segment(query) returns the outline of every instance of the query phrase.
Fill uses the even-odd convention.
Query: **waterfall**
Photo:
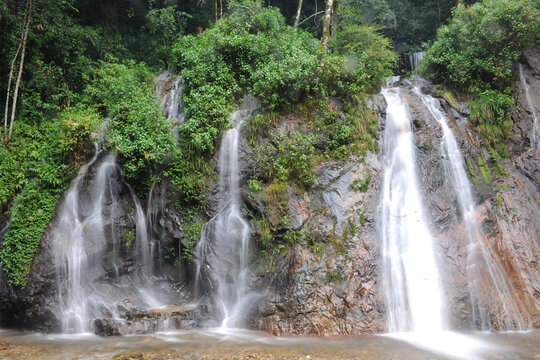
[[[240,210],[241,204],[239,178],[239,142],[240,130],[244,120],[251,116],[253,112],[257,108],[255,100],[250,97],[246,97],[239,109],[231,115],[233,127],[224,134],[219,153],[219,175],[220,211],[203,227],[200,240],[194,252],[197,269],[195,290],[197,294],[201,285],[200,279],[204,277],[206,273],[213,291],[213,299],[222,319],[222,327],[228,327],[239,326],[249,308],[249,303],[253,298],[249,291],[249,281],[250,273],[248,265],[249,241],[250,227]]]
[[[81,168],[78,175],[72,182],[59,211],[58,223],[53,232],[53,249],[55,256],[59,288],[60,309],[62,313],[62,328],[64,332],[79,333],[89,331],[91,327],[91,319],[101,307],[107,308],[110,313],[115,313],[99,292],[91,291],[95,285],[89,282],[89,272],[95,271],[93,264],[97,261],[103,261],[101,255],[106,246],[105,237],[105,228],[102,216],[102,205],[107,195],[111,196],[110,178],[117,169],[114,156],[109,155],[104,158],[96,169],[96,174],[90,192],[90,206],[85,208],[81,202],[83,184],[90,166],[96,162],[100,152],[98,149],[90,162]],[[112,256],[111,265],[117,274],[116,256]],[[117,250],[116,241],[113,237],[113,252]]]
[[[135,236],[137,251],[140,257],[148,275],[152,275],[154,270],[153,248],[149,241],[148,230],[146,222],[146,217],[139,200],[133,192],[132,196],[135,207],[135,221],[136,227],[135,232]]]
[[[424,58],[425,56],[425,52],[415,52],[417,53],[412,53],[407,55],[407,56],[409,63],[410,70],[416,74],[420,63]]]
[[[533,118],[533,131],[531,139],[531,148],[535,150],[538,148],[538,115],[536,107],[531,94],[530,87],[525,76],[523,69],[523,65],[521,63],[519,66],[520,80],[524,87],[527,101],[530,112],[531,111]]]
[[[152,266],[154,275],[159,276],[162,270],[162,265],[161,261],[163,257],[160,241],[163,237],[162,230],[159,223],[160,216],[164,216],[165,212],[166,199],[165,199],[163,190],[159,184],[153,183],[149,192],[146,211],[146,219],[148,239],[148,244],[150,255],[153,260]]]
[[[387,113],[384,137],[384,168],[382,208],[382,233],[383,277],[386,306],[387,326],[390,333],[386,335],[445,357],[472,360],[482,359],[484,354],[494,351],[498,347],[448,330],[447,310],[440,276],[439,259],[435,250],[436,243],[429,230],[423,212],[415,160],[415,149],[410,116],[408,109],[401,97],[399,88],[387,88],[381,91],[387,102]]]
[[[470,298],[473,310],[473,322],[480,326],[482,330],[489,330],[494,327],[500,330],[526,330],[529,326],[526,316],[527,312],[525,307],[517,295],[508,276],[493,249],[487,244],[477,221],[476,206],[473,196],[471,186],[465,168],[465,164],[453,133],[447,123],[446,117],[441,110],[436,99],[429,95],[423,94],[418,86],[414,90],[432,115],[442,127],[443,133],[443,146],[447,160],[445,170],[456,194],[463,223],[466,230],[468,247],[467,270]]]
[[[388,103],[385,133],[384,160],[385,170],[383,184],[382,215],[383,262],[388,324],[389,332],[418,331],[426,332],[442,330],[446,326],[445,311],[443,304],[443,297],[433,240],[425,220],[418,186],[411,119],[407,108],[400,96],[398,87],[390,89],[383,89],[382,93]]]
[[[167,70],[155,78],[155,82],[157,86],[157,90],[158,96],[162,98],[161,103],[163,110],[167,115],[168,120],[171,122],[173,131],[177,139],[179,138],[178,125],[184,122],[185,117],[183,95],[184,88],[181,75],[172,81],[171,75]]]

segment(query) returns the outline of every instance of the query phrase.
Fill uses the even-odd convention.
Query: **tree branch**
[[[317,12],[311,15],[299,23],[298,26],[299,26],[310,19],[311,18],[317,15],[324,13],[326,11],[320,11],[318,12]]]

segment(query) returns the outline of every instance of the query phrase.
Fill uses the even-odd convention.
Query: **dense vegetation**
[[[378,91],[381,82],[399,66],[394,48],[403,53],[424,49],[434,40],[437,27],[443,25],[427,55],[429,73],[436,80],[474,94],[472,119],[488,140],[488,144],[503,153],[502,140],[508,127],[508,114],[513,104],[508,91],[512,65],[529,43],[538,39],[538,0],[487,0],[469,7],[474,1],[408,0],[342,0],[336,3],[331,21],[324,22],[325,1],[305,2],[297,18],[298,2],[272,0],[273,7],[250,0],[208,1],[147,0],[143,1],[71,0],[0,0],[0,94],[5,112],[0,148],[0,222],[10,221],[0,249],[0,263],[13,284],[24,286],[33,257],[63,191],[92,154],[95,142],[102,142],[105,150],[117,153],[124,175],[139,195],[145,196],[152,181],[166,177],[172,181],[183,205],[193,208],[204,205],[206,185],[215,172],[211,160],[222,132],[230,125],[229,115],[245,94],[254,94],[261,102],[260,114],[248,122],[248,135],[262,164],[261,173],[249,180],[250,189],[269,198],[279,198],[291,187],[298,192],[312,186],[315,165],[322,160],[341,159],[376,148],[377,120],[364,104],[364,95]],[[175,139],[160,107],[152,77],[166,68],[183,78],[186,119],[179,127],[179,140]],[[281,115],[296,113],[302,120],[302,128],[282,133],[272,131]],[[203,222],[190,215],[186,217],[189,240],[183,251],[188,255]],[[263,146],[256,146],[260,136],[272,140]]]
[[[471,119],[483,136],[488,146],[497,149],[501,156],[505,156],[504,141],[511,128],[509,116],[514,104],[510,88],[513,77],[512,71],[514,63],[521,57],[525,49],[540,38],[540,3],[532,0],[485,0],[470,6],[459,5],[455,10],[451,22],[439,30],[436,40],[427,53],[426,60],[428,74],[436,81],[443,83],[472,95],[471,108]]]

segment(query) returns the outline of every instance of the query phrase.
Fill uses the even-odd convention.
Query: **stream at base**
[[[352,359],[375,360],[427,360],[456,359],[460,357],[448,358],[413,346],[408,343],[385,336],[324,337],[278,338],[264,333],[238,329],[221,329],[212,329],[159,333],[147,335],[104,338],[93,335],[49,335],[9,332],[0,332],[0,358],[17,360],[21,359],[122,359],[126,358],[145,359],[224,359]],[[470,333],[462,337],[485,343],[489,347],[481,359],[490,360],[529,360],[540,359],[540,331],[535,331],[523,332],[491,333],[482,332]]]

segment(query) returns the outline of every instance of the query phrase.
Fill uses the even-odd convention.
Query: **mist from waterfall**
[[[467,236],[464,242],[467,246],[467,274],[470,298],[473,312],[473,324],[484,330],[525,330],[529,328],[529,321],[526,316],[528,312],[516,292],[497,255],[487,242],[481,230],[477,220],[479,216],[474,199],[470,182],[467,176],[464,160],[453,133],[447,123],[446,117],[440,108],[439,102],[430,95],[423,94],[419,87],[415,87],[414,91],[420,98],[431,114],[441,126],[443,133],[443,146],[446,160],[444,168],[448,178],[455,191],[459,206],[459,210]]]
[[[208,273],[209,281],[212,287],[212,296],[221,320],[221,326],[225,328],[241,326],[253,296],[249,291],[249,245],[250,225],[241,212],[239,153],[240,130],[244,121],[250,117],[257,108],[257,102],[251,97],[246,97],[239,109],[231,115],[233,127],[224,134],[219,152],[219,189],[220,197],[219,212],[207,223],[203,227],[200,240],[196,246],[194,255],[197,266],[196,275],[195,292],[200,295],[203,275]]]

